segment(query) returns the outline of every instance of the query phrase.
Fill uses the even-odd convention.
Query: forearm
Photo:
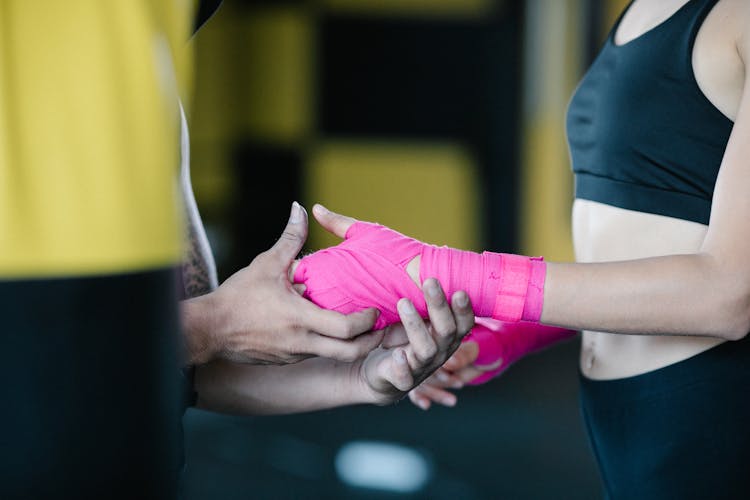
[[[686,255],[677,255],[611,263],[571,264],[548,263],[541,322],[576,329],[631,334],[680,335],[712,336],[729,339],[736,339],[744,337],[750,328],[750,297],[747,290],[747,277],[738,273],[738,267],[707,253]]]
[[[208,361],[214,354],[214,321],[217,313],[211,299],[207,295],[218,287],[217,271],[213,255],[202,221],[193,192],[190,171],[189,138],[187,122],[181,106],[181,161],[180,180],[185,226],[185,249],[180,268],[180,285],[179,294],[186,364],[190,365]]]
[[[606,263],[550,263],[504,254],[483,253],[491,257],[480,260],[478,254],[468,259],[458,259],[454,256],[467,253],[440,249],[432,261],[427,260],[429,271],[449,277],[450,287],[466,287],[473,294],[471,302],[484,305],[478,316],[490,315],[503,321],[510,310],[514,317],[526,318],[527,311],[538,311],[531,320],[574,330],[588,330],[627,334],[712,336],[731,340],[744,337],[750,329],[750,270],[745,258],[736,252],[721,251],[730,245],[708,245],[699,253],[658,257]],[[536,281],[533,273],[523,272],[527,261],[539,271]],[[469,268],[455,268],[456,262],[470,262]],[[420,265],[420,275],[425,276],[424,251]],[[526,296],[519,302],[518,290],[526,290]],[[478,275],[484,280],[481,285],[472,285]],[[505,264],[509,256],[513,266]],[[484,285],[493,281],[495,286]]]
[[[367,392],[358,381],[359,363],[343,363],[325,358],[311,358],[298,363],[282,366],[241,364],[221,360],[197,367],[196,376],[196,387],[198,394],[198,407],[223,413],[242,415],[272,415],[298,413],[356,404],[373,403],[372,399],[367,397]]]
[[[216,275],[209,248],[198,235],[202,233],[202,226],[196,226],[194,220],[189,226],[189,239],[185,257],[181,266],[181,287],[182,299],[180,303],[180,314],[183,332],[184,356],[187,364],[199,364],[212,359],[217,348],[216,335],[216,327],[218,312],[211,293],[217,288]]]
[[[464,290],[469,294],[476,316],[507,322],[529,321],[575,330],[590,330],[629,334],[686,335],[711,336],[729,339],[743,338],[750,328],[750,268],[744,248],[746,239],[736,231],[727,231],[734,239],[706,237],[703,249],[697,254],[667,256],[619,262],[589,264],[579,263],[559,264],[546,262],[541,259],[511,254],[488,252],[479,253],[423,244],[377,224],[357,223],[340,246],[344,251],[333,248],[304,257],[295,275],[306,287],[306,294],[324,307],[344,303],[346,298],[354,298],[353,304],[376,303],[382,310],[397,299],[395,294],[409,289],[401,282],[412,279],[418,284],[428,277],[437,277],[449,296],[456,290]],[[378,288],[394,294],[387,300],[358,285],[369,276],[383,286]],[[411,255],[415,255],[402,272],[397,265]],[[353,281],[351,276],[363,276]]]
[[[182,288],[180,292],[183,298],[190,298],[200,296],[215,290],[218,286],[218,280],[216,267],[213,255],[192,190],[188,165],[183,164],[182,168],[181,179],[184,213],[186,239],[185,244],[185,250],[181,264],[180,274]]]
[[[186,250],[180,270],[182,299],[180,305],[186,362],[192,364],[206,362],[214,356],[216,347],[216,321],[218,313],[211,294],[218,286],[214,261],[196,210],[188,210],[188,238]]]
[[[188,298],[200,296],[215,290],[218,286],[217,273],[211,249],[196,207],[194,205],[191,210],[187,210],[187,226],[186,231],[187,235],[186,248],[181,265],[181,278],[184,297]]]

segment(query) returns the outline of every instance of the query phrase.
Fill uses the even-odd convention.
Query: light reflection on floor
[[[423,490],[430,479],[432,472],[432,467],[428,456],[412,448],[396,443],[373,441],[352,441],[342,445],[336,454],[334,464],[338,478],[344,483],[352,487],[370,489],[378,491],[402,493],[417,493]]]

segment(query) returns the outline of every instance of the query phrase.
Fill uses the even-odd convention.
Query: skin
[[[750,78],[746,78],[746,66],[750,58],[750,4],[741,0],[720,0],[708,15],[698,33],[693,54],[693,69],[698,85],[710,102],[735,123],[720,169],[714,193],[709,225],[627,210],[585,200],[576,200],[572,210],[573,236],[577,263],[549,263],[541,322],[583,331],[580,370],[591,379],[614,379],[638,375],[678,362],[719,344],[744,338],[750,329],[750,227],[746,222],[750,216],[750,168],[746,160],[750,155]],[[470,347],[462,346],[444,368],[410,394],[411,401],[426,410],[433,403],[449,401],[447,388],[461,380],[468,380],[478,367],[472,364],[476,356]],[[614,39],[618,45],[634,39],[664,21],[685,4],[685,0],[650,1],[636,0],[623,18]]]
[[[378,315],[375,308],[349,315],[321,309],[301,297],[288,280],[289,268],[302,247],[307,234],[307,216],[303,208],[295,203],[287,226],[273,247],[255,257],[249,265],[236,272],[214,290],[180,302],[188,364],[202,365],[217,359],[256,364],[284,364],[295,363],[311,357],[322,356],[344,361],[351,361],[363,357],[380,343],[383,333],[370,331]],[[185,265],[193,267],[193,261],[188,260]]]
[[[436,280],[429,280],[423,285],[429,312],[429,322],[423,321],[408,299],[400,299],[398,309],[402,324],[389,327],[394,336],[405,338],[408,343],[393,347],[378,347],[362,358],[349,363],[328,358],[316,357],[285,366],[269,366],[242,364],[219,360],[200,367],[196,374],[196,389],[199,395],[198,407],[229,414],[246,415],[276,415],[311,411],[356,404],[388,405],[399,401],[447,360],[473,325],[473,313],[466,294],[462,292],[455,293],[450,305]]]
[[[289,413],[362,403],[382,405],[398,401],[445,362],[473,326],[473,310],[465,292],[456,292],[449,304],[438,282],[431,279],[423,285],[430,321],[424,321],[406,298],[397,304],[402,323],[378,332],[371,331],[379,313],[372,308],[348,316],[322,309],[302,298],[303,287],[291,284],[292,265],[307,236],[307,212],[295,202],[292,207],[288,223],[277,243],[219,286],[214,259],[193,194],[189,166],[189,137],[186,118],[182,112],[182,150],[181,181],[187,237],[186,250],[181,267],[182,294],[185,298],[180,302],[185,363],[195,366],[195,387],[200,408],[239,414],[266,414]],[[322,222],[325,227],[341,237],[355,220],[341,218]],[[380,343],[387,335],[388,345]]]
[[[218,280],[216,266],[207,236],[202,221],[193,192],[191,180],[189,150],[189,134],[186,117],[182,105],[180,105],[181,123],[181,152],[180,183],[187,240],[181,266],[181,279],[183,286],[182,296],[188,298],[204,295],[213,291],[218,287]]]
[[[189,133],[185,114],[181,106],[181,162],[180,181],[187,236],[186,249],[181,268],[182,295],[181,308],[186,364],[201,365],[217,359],[256,364],[289,364],[316,356],[324,356],[343,361],[350,361],[363,357],[380,343],[383,332],[370,332],[379,312],[373,308],[349,316],[318,308],[297,293],[287,279],[289,267],[302,247],[307,236],[307,212],[295,202],[292,206],[288,224],[274,246],[256,256],[250,264],[219,285],[213,256],[193,193],[190,171]]]
[[[350,341],[351,351],[335,358],[314,356],[299,349],[293,342],[319,338],[333,346],[339,345],[335,339],[282,323],[286,317],[295,314],[299,321],[313,321],[305,317],[306,311],[313,317],[319,312],[322,330],[334,333],[347,317],[320,309],[300,296],[290,283],[291,266],[302,245],[298,238],[282,237],[268,255],[261,255],[214,291],[183,302],[183,322],[189,338],[209,339],[205,343],[222,348],[207,349],[217,354],[196,366],[195,387],[198,394],[198,407],[230,414],[247,415],[288,414],[356,404],[388,405],[398,401],[447,361],[473,326],[473,311],[466,292],[456,292],[449,304],[437,280],[426,280],[423,286],[430,319],[424,322],[408,299],[401,299],[397,304],[402,323],[392,326],[386,331],[365,333]],[[307,227],[303,209],[295,204],[285,234],[295,234],[304,240]],[[343,235],[354,220],[346,218],[320,222],[334,234]],[[253,325],[253,317],[270,326],[265,329],[241,330],[223,329],[222,324]],[[371,327],[375,317],[368,311],[369,318],[360,314],[354,315]],[[205,351],[194,348],[193,357],[199,360]],[[268,342],[266,333],[271,334],[273,342],[259,348],[260,342]],[[277,349],[281,339],[288,342],[286,350]],[[390,340],[389,345],[379,345],[386,334]],[[362,345],[367,346],[364,354],[357,351]],[[217,316],[224,319],[206,319],[201,313],[208,317]],[[367,339],[365,344],[355,343],[362,338]],[[255,346],[250,352],[246,346]]]
[[[457,292],[448,303],[438,282],[430,279],[423,287],[429,312],[429,321],[425,322],[406,298],[397,304],[402,323],[380,332],[370,332],[378,313],[373,309],[346,316],[319,308],[300,296],[305,289],[291,285],[292,265],[307,236],[307,213],[295,201],[286,228],[274,246],[219,285],[213,256],[194,198],[187,157],[182,161],[181,180],[187,236],[186,251],[181,267],[184,300],[180,302],[186,363],[196,365],[195,384],[199,407],[215,411],[246,415],[291,413],[363,403],[382,405],[397,402],[445,362],[473,326],[473,310],[465,292]],[[341,218],[324,222],[324,227],[342,236],[355,220]],[[188,141],[187,127],[183,126],[183,141]],[[388,344],[379,345],[387,334]],[[183,154],[187,155],[187,144],[183,144]]]

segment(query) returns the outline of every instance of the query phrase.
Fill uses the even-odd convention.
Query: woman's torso
[[[666,216],[629,210],[584,199],[576,199],[572,210],[573,238],[577,262],[597,262],[636,259],[663,255],[693,253],[700,250],[707,228],[704,224]],[[583,331],[580,367],[584,376],[594,379],[610,379],[628,377],[657,369],[685,359],[721,343],[723,339],[692,336],[624,335]],[[699,88],[710,102],[729,119],[734,120],[738,108],[744,82],[744,66],[735,45],[742,25],[736,20],[743,18],[738,14],[742,0],[719,0],[706,17],[698,32],[692,54],[693,69]],[[650,2],[635,0],[617,28],[613,41],[619,46],[638,38],[666,20],[684,4],[686,0],[671,0],[663,2]]]

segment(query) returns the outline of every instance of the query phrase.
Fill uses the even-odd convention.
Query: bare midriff
[[[602,262],[627,260],[676,254],[694,253],[699,250],[707,230],[707,226],[694,222],[652,214],[633,211],[578,198],[574,203],[572,214],[573,240],[577,262]],[[583,331],[580,364],[583,375],[592,379],[613,379],[634,376],[664,367],[683,360],[717,345],[724,340],[715,337],[650,335],[615,334],[590,331]]]

